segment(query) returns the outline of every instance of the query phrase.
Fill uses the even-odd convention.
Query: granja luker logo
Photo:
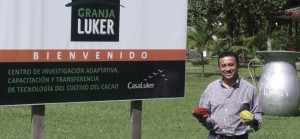
[[[120,0],[71,0],[73,1],[67,4],[66,3],[66,7],[72,7],[71,30],[71,41],[119,41],[119,27],[120,11],[120,7],[125,7],[120,4]]]

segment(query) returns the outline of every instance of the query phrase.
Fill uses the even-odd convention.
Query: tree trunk
[[[291,18],[290,21],[288,22],[290,22],[288,26],[289,26],[289,43],[288,50],[290,51],[294,51],[294,50],[293,46],[294,48],[293,40],[293,31],[292,33],[293,29],[293,21]]]
[[[295,24],[295,39],[296,43],[295,41],[295,48],[297,52],[299,50],[298,41],[298,22],[296,19]]]
[[[272,30],[273,22],[271,21],[269,21],[267,33],[268,34],[267,43],[267,51],[271,51],[272,49]]]
[[[235,25],[235,23],[232,23],[230,18],[229,20],[228,18],[227,23],[227,41],[228,49],[230,49],[233,44],[233,33]]]
[[[204,61],[203,50],[201,54],[200,53],[202,64],[202,78],[206,77],[204,75]]]
[[[246,58],[246,54],[242,49],[242,55],[243,63],[247,63]]]

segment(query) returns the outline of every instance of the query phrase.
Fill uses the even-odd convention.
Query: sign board
[[[177,98],[184,97],[185,75],[186,20],[187,16],[187,0],[85,0],[0,0],[0,105],[13,105],[59,103],[99,101],[130,100],[169,98]]]

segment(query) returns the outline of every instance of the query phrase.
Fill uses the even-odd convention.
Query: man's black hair
[[[235,57],[236,62],[238,67],[240,66],[238,56],[237,54],[231,51],[224,51],[220,53],[218,59],[218,66],[220,66],[219,63],[220,65],[219,60],[224,57],[231,56]]]

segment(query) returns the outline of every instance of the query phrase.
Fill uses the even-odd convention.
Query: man
[[[238,57],[235,53],[231,52],[222,52],[219,56],[218,61],[218,65],[220,72],[222,76],[221,78],[209,84],[200,99],[199,108],[210,109],[210,113],[203,116],[197,117],[204,127],[210,131],[209,134],[208,139],[248,139],[248,133],[258,130],[262,122],[262,118],[263,114],[260,104],[258,92],[254,86],[245,80],[238,76],[238,72],[239,64]],[[246,120],[240,117],[240,113],[245,110],[247,110],[248,114],[251,118]]]

